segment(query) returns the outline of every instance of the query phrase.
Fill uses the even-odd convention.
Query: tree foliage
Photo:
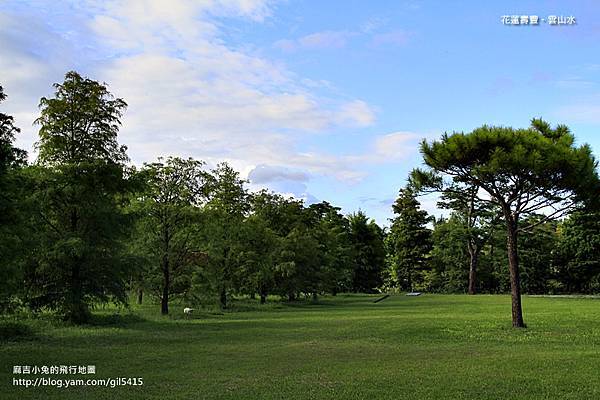
[[[16,294],[21,292],[23,275],[21,261],[25,254],[25,243],[27,239],[26,220],[26,213],[23,206],[24,185],[21,172],[26,163],[26,152],[14,146],[16,135],[21,131],[14,124],[14,117],[0,112],[0,236],[3,240],[0,240],[0,312],[12,309],[17,303]],[[6,99],[6,95],[0,85],[0,104]]]
[[[431,246],[431,231],[427,226],[432,220],[425,210],[421,210],[416,194],[412,188],[408,186],[400,190],[399,196],[392,207],[395,216],[392,220],[389,236],[389,250],[393,269],[395,273],[399,287],[405,290],[411,291],[415,288],[423,287],[424,272],[428,267],[426,262]]]
[[[128,224],[122,211],[127,199],[128,182],[125,164],[126,156],[124,147],[117,144],[116,137],[125,103],[121,99],[113,100],[105,85],[82,77],[74,72],[68,72],[64,83],[55,85],[55,98],[40,100],[41,116],[36,122],[40,125],[39,155],[36,166],[29,168],[28,177],[32,181],[31,201],[35,206],[34,212],[37,240],[29,265],[30,304],[35,308],[45,307],[59,310],[66,319],[79,323],[87,321],[94,301],[126,303],[125,279],[127,275],[123,242]]]
[[[204,163],[197,160],[171,157],[167,159],[145,165],[140,174],[144,183],[143,190],[137,194],[133,207],[138,216],[136,233],[134,239],[138,244],[141,254],[145,255],[148,262],[146,270],[142,276],[143,286],[161,298],[161,314],[169,314],[169,300],[175,296],[184,294],[191,288],[191,268],[199,264],[200,251],[195,238],[201,223],[200,208],[207,198],[207,186],[211,176],[203,170]]]
[[[369,219],[364,212],[360,211],[349,216],[350,237],[352,244],[353,251],[354,271],[352,279],[352,291],[370,293],[375,292],[384,284],[385,255],[384,232],[374,221]]]
[[[575,146],[574,137],[566,126],[560,125],[553,129],[544,121],[534,118],[530,128],[522,129],[483,126],[467,134],[462,133],[444,134],[440,140],[431,143],[423,142],[420,148],[429,171],[415,170],[412,175],[413,180],[446,193],[472,187],[476,187],[485,193],[485,197],[477,197],[478,201],[487,202],[500,208],[506,225],[508,257],[511,282],[513,326],[524,327],[521,304],[521,292],[518,253],[518,233],[552,218],[557,218],[582,206],[584,202],[596,200],[600,189],[596,162],[588,145]],[[543,211],[548,211],[544,218],[531,224],[519,224],[523,217]]]

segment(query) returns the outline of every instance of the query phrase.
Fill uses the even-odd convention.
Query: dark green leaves
[[[104,84],[80,76],[77,72],[72,71],[65,74],[65,81],[61,84],[55,84],[55,98],[44,98],[40,99],[41,116],[35,121],[40,127],[39,135],[40,139],[36,145],[39,151],[38,162],[45,165],[50,165],[64,163],[73,163],[94,160],[102,160],[106,162],[122,163],[127,161],[126,147],[118,144],[117,135],[121,122],[120,118],[128,105],[121,99],[115,99]]]

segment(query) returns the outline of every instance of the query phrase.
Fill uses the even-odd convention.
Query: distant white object
[[[192,314],[192,313],[194,310],[195,309],[191,308],[186,307],[186,309],[185,307],[183,311],[185,315],[186,313],[187,315]]]
[[[410,292],[405,294],[407,295],[405,296],[420,296],[421,294],[421,292]]]

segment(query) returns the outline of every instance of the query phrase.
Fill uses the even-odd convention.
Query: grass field
[[[565,399],[600,399],[600,299],[524,297],[524,309],[528,330],[516,330],[510,327],[510,300],[508,296],[425,295],[414,298],[397,295],[375,305],[371,302],[377,297],[362,295],[323,298],[318,304],[249,306],[222,315],[201,313],[188,320],[180,318],[181,308],[172,308],[176,317],[165,318],[158,316],[158,306],[146,305],[116,317],[109,316],[115,311],[102,311],[96,326],[72,327],[41,321],[31,322],[37,335],[29,340],[0,342],[0,398],[5,399],[204,399]],[[12,365],[97,365],[95,378],[118,377],[143,377],[143,386],[51,388],[26,388],[12,385],[13,374]],[[67,379],[91,377],[64,375]]]

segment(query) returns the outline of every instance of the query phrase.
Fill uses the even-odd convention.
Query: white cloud
[[[364,126],[374,123],[374,113],[367,104],[359,100],[322,99],[310,92],[312,88],[281,65],[249,52],[226,46],[220,38],[221,27],[208,16],[216,14],[241,16],[260,21],[270,14],[269,3],[256,1],[226,2],[229,9],[221,8],[222,0],[204,3],[172,2],[167,3],[141,2],[113,3],[94,19],[93,26],[97,34],[112,43],[118,40],[126,30],[131,41],[125,45],[130,52],[119,56],[109,65],[99,71],[103,80],[110,82],[113,91],[127,100],[131,106],[124,120],[123,138],[130,146],[132,159],[145,161],[159,154],[180,153],[209,160],[229,159],[245,170],[259,164],[282,165],[343,179],[356,175],[352,167],[337,157],[323,154],[308,155],[295,152],[295,146],[306,133],[322,131],[337,125]],[[314,37],[306,43],[318,44]]]
[[[294,170],[284,167],[261,164],[257,166],[249,172],[248,179],[253,183],[259,184],[285,180],[303,182],[308,181],[310,175],[305,172]]]
[[[596,103],[581,103],[561,107],[555,113],[559,119],[567,123],[572,122],[583,123],[600,124],[600,104]]]
[[[350,38],[357,35],[357,33],[348,31],[323,31],[309,34],[301,37],[295,40],[285,39],[280,40],[274,43],[274,46],[285,51],[294,51],[300,49],[308,49],[312,50],[323,49],[333,49],[345,47]]]
[[[65,28],[48,24],[48,9],[29,10],[27,14],[11,16],[11,26],[2,14],[0,22],[6,23],[0,35],[0,49],[3,55],[0,64],[9,99],[3,106],[15,115],[20,126],[29,127],[36,113],[39,98],[52,92],[51,83],[61,81],[66,70],[76,69],[92,78],[108,82],[112,93],[127,100],[129,107],[124,117],[120,140],[129,147],[129,155],[136,164],[153,160],[160,155],[192,156],[212,162],[227,160],[242,171],[249,171],[259,164],[278,165],[344,180],[354,181],[364,175],[342,157],[319,153],[301,153],[296,149],[309,134],[324,132],[337,126],[363,127],[374,122],[375,116],[369,105],[360,100],[342,98],[324,81],[307,80],[299,77],[282,65],[244,48],[235,48],[225,43],[223,18],[244,18],[259,23],[272,14],[272,2],[265,0],[239,0],[171,1],[129,0],[125,1],[89,1],[77,9],[82,15],[75,15],[67,33],[56,31]],[[309,45],[341,40],[318,35],[304,40]],[[30,146],[36,138],[35,128],[27,128],[21,143]],[[44,55],[35,56],[39,43],[43,44]],[[84,42],[72,42],[73,34]],[[329,97],[321,97],[329,91]]]
[[[366,103],[360,100],[355,100],[342,105],[337,116],[339,122],[343,124],[357,125],[361,127],[368,126],[374,123],[375,119],[375,114],[372,108]]]
[[[423,137],[423,135],[411,132],[405,132],[401,131],[399,132],[395,132],[378,137],[375,141],[374,147],[376,155],[390,160],[396,160],[401,159],[415,152],[420,141]]]
[[[423,138],[427,138],[432,135],[426,134],[422,134],[406,131],[398,131],[392,133],[376,136],[373,140],[369,149],[362,154],[355,155],[346,157],[346,161],[351,164],[365,163],[372,164],[382,164],[399,162],[416,153],[420,142]]]
[[[355,34],[345,31],[323,31],[310,34],[299,39],[298,40],[299,45],[305,48],[317,49],[330,48],[340,48],[345,46],[349,38]]]
[[[377,46],[386,45],[393,45],[402,46],[407,44],[411,36],[411,33],[405,31],[399,30],[390,32],[382,33],[374,35],[372,39],[372,43]]]

